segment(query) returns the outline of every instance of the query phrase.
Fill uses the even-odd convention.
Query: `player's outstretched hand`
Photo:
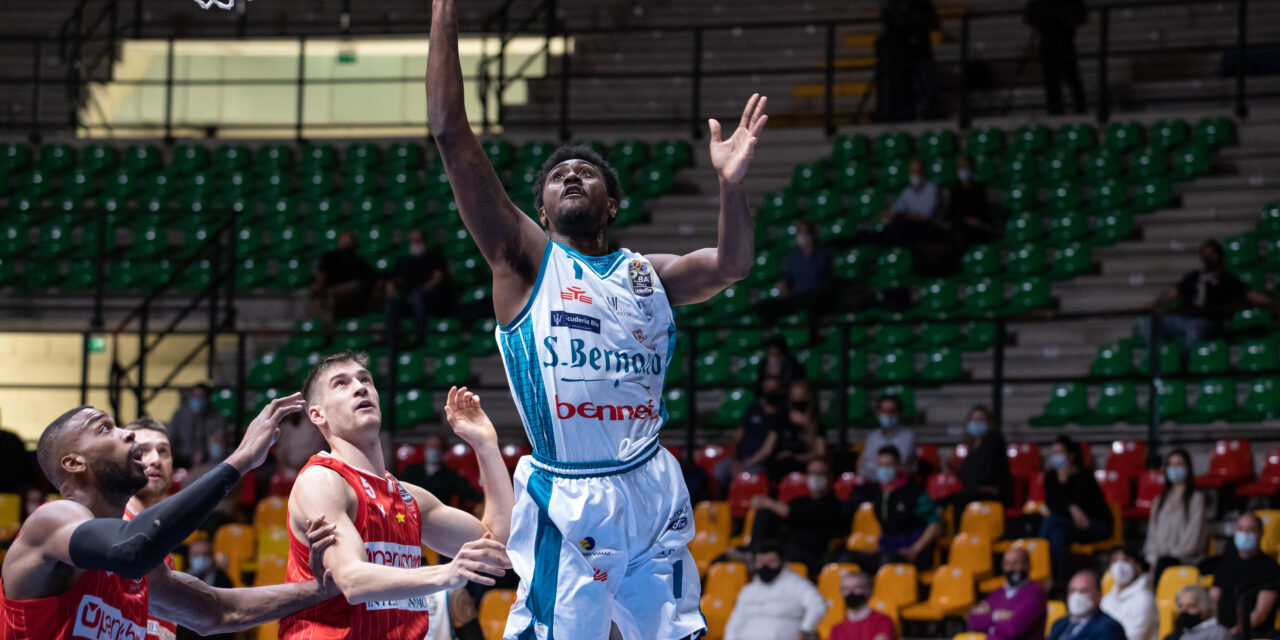
[[[303,410],[307,404],[300,393],[295,393],[289,396],[278,398],[267,405],[249,425],[237,449],[225,460],[243,474],[261,465],[265,460],[268,450],[275,442],[280,434],[279,423],[282,418],[290,414]]]
[[[495,578],[503,575],[512,566],[506,552],[505,545],[493,539],[487,532],[482,538],[464,544],[454,559],[446,567],[448,571],[444,588],[451,589],[463,587],[469,580],[484,585],[491,586],[495,584]]]
[[[326,522],[325,516],[321,514],[314,520],[309,520],[306,534],[309,546],[309,567],[318,585],[336,595],[341,592],[332,578],[332,573],[326,569],[322,559],[324,550],[336,542],[336,525]]]
[[[722,139],[721,123],[714,119],[709,119],[710,139],[710,154],[713,165],[722,181],[735,185],[740,184],[744,177],[753,155],[756,142],[768,118],[764,111],[768,98],[754,93],[745,107],[738,127],[728,139]]]
[[[472,447],[477,449],[486,444],[497,444],[496,428],[481,407],[480,397],[464,388],[451,387],[445,407],[445,415],[455,433]]]

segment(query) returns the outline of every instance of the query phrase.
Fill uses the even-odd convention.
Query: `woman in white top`
[[[1135,547],[1131,548],[1127,547],[1113,551],[1109,570],[1115,584],[1111,590],[1103,597],[1100,606],[1102,611],[1122,625],[1127,640],[1157,640],[1159,625],[1159,616],[1148,572],[1149,566]]]
[[[1194,488],[1195,476],[1190,456],[1185,449],[1178,448],[1171,451],[1166,457],[1164,468],[1165,482],[1161,494],[1154,502],[1150,511],[1148,533],[1143,555],[1155,568],[1153,575],[1156,584],[1165,568],[1180,565],[1194,565],[1202,559],[1207,536],[1205,496]]]

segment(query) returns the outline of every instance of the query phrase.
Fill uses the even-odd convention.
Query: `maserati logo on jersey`
[[[631,288],[634,294],[639,297],[648,297],[654,293],[652,266],[646,261],[637,259],[631,261],[629,271],[629,280]]]
[[[560,293],[562,299],[566,301],[576,301],[591,305],[593,304],[591,296],[586,295],[586,291],[580,287],[572,286]]]
[[[566,327],[572,330],[584,331],[599,334],[601,329],[601,325],[600,320],[591,316],[560,311],[551,311],[551,327]]]
[[[84,595],[75,614],[75,624],[70,637],[94,640],[144,640],[146,628],[125,618],[120,610],[104,602],[101,598],[91,595]]]
[[[587,419],[608,420],[653,419],[659,417],[651,398],[647,404],[639,405],[610,405],[587,402],[576,404],[561,402],[557,393],[555,400],[558,418],[562,420],[578,417]]]

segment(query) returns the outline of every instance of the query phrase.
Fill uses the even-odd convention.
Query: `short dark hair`
[[[59,463],[64,448],[61,443],[63,437],[72,418],[81,412],[93,408],[87,405],[83,405],[72,409],[59,416],[44,429],[37,443],[37,461],[46,478],[56,486],[60,484],[62,476]]]
[[[896,446],[890,445],[884,445],[878,450],[877,455],[889,455],[893,457],[896,463],[900,463],[902,458],[901,453]]]
[[[1225,250],[1222,244],[1217,239],[1207,239],[1200,245],[1199,249],[1202,250],[1207,247],[1213,249],[1216,253],[1220,257],[1225,255]]]
[[[1086,467],[1083,455],[1083,450],[1079,442],[1076,441],[1066,434],[1062,434],[1055,438],[1054,443],[1062,445],[1066,449],[1069,459],[1073,460],[1079,468],[1083,469]]]
[[[897,395],[887,394],[881,396],[877,401],[876,406],[878,410],[880,405],[887,401],[892,402],[894,406],[894,410],[901,413],[903,409],[903,404],[902,399]]]
[[[1126,543],[1118,549],[1125,557],[1135,562],[1140,568],[1142,573],[1145,573],[1151,568],[1143,553],[1141,547],[1131,543]]]
[[[754,545],[754,550],[757,555],[765,553],[775,553],[782,557],[783,546],[782,541],[775,539],[765,539]]]
[[[347,350],[329,355],[320,359],[309,372],[302,386],[302,394],[308,405],[313,404],[312,395],[318,380],[327,370],[337,365],[352,362],[367,368],[368,364],[367,354]]]
[[[157,432],[162,434],[168,439],[169,433],[167,427],[160,421],[150,417],[143,416],[121,427],[126,430],[133,431],[148,430]]]
[[[535,208],[540,210],[544,204],[543,191],[548,174],[556,166],[563,162],[576,159],[592,164],[602,173],[605,183],[608,196],[615,200],[620,200],[622,196],[618,176],[615,170],[604,158],[589,147],[578,145],[567,145],[557,148],[545,161],[539,171],[536,183],[533,189]]]

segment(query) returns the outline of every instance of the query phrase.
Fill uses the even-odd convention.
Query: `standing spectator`
[[[1109,569],[1115,582],[1113,589],[1101,599],[1101,610],[1121,624],[1128,640],[1157,640],[1159,617],[1148,572],[1149,566],[1137,548],[1124,547],[1113,552]]]
[[[449,277],[447,263],[440,252],[427,246],[423,231],[414,229],[409,235],[408,255],[400,258],[395,262],[386,285],[384,305],[387,326],[389,331],[399,331],[401,316],[406,308],[411,312],[419,343],[424,339],[427,331],[427,320],[430,315],[440,316],[447,312],[449,305]]]
[[[811,582],[795,573],[783,562],[780,543],[769,541],[758,546],[754,560],[755,576],[738,594],[737,601],[726,625],[724,640],[793,640],[802,639],[817,640],[816,627],[826,613],[826,601]]]
[[[870,607],[870,597],[873,592],[871,581],[867,574],[859,572],[853,572],[842,575],[840,588],[845,604],[845,618],[831,629],[830,640],[896,640],[892,620],[884,614]]]
[[[774,475],[778,477],[794,471],[804,471],[810,461],[827,459],[826,441],[819,422],[817,406],[811,384],[806,380],[793,380],[789,387],[788,427],[785,433],[781,434],[777,456],[777,471]]]
[[[1052,626],[1048,640],[1125,640],[1124,629],[1118,622],[1100,610],[1099,606],[1101,593],[1098,574],[1090,570],[1077,572],[1070,580],[1067,602],[1068,616],[1057,620]]]
[[[750,505],[757,510],[752,539],[785,539],[783,554],[787,562],[801,562],[808,566],[810,575],[817,575],[823,564],[823,560],[833,540],[848,532],[850,522],[841,518],[842,506],[831,490],[831,477],[827,463],[821,459],[808,462],[806,477],[809,493],[784,503],[765,495],[756,495]]]
[[[424,460],[422,464],[405,469],[401,478],[406,482],[424,488],[444,503],[456,507],[465,507],[483,502],[483,494],[455,470],[444,465],[443,460],[446,449],[446,442],[442,436],[433,433],[427,435],[424,440]]]
[[[777,446],[780,435],[787,427],[786,396],[780,381],[775,378],[765,378],[760,396],[746,411],[739,426],[733,433],[731,443],[727,449],[729,454],[716,465],[715,473],[717,482],[722,491],[727,491],[730,483],[737,474],[744,472],[767,474]]]
[[[370,290],[376,275],[372,266],[358,254],[358,241],[354,232],[348,231],[339,235],[336,248],[323,254],[319,261],[317,273],[310,291],[312,300],[324,318],[327,330],[332,332],[338,320],[360,315],[366,311],[370,298]]]
[[[911,429],[901,425],[902,402],[900,397],[892,395],[884,395],[877,402],[877,419],[880,428],[868,435],[864,444],[862,457],[859,467],[859,474],[864,478],[873,478],[878,464],[876,454],[886,446],[893,446],[903,461],[905,468],[914,470],[915,458],[915,435]]]
[[[1045,474],[1045,502],[1049,513],[1042,524],[1041,537],[1048,541],[1052,557],[1054,577],[1067,575],[1067,556],[1071,543],[1090,543],[1106,539],[1111,533],[1113,524],[1111,511],[1090,469],[1083,464],[1081,446],[1065,434],[1054,441],[1049,459],[1049,468]]]
[[[216,562],[211,543],[206,539],[196,539],[189,545],[185,572],[208,585],[216,588],[225,589],[233,588],[233,583],[224,571]],[[231,640],[235,639],[235,634],[221,634],[206,636],[202,636],[187,628],[179,626],[177,636],[178,640],[193,640],[200,638],[219,640]]]
[[[845,504],[845,518],[851,521],[862,503],[871,503],[881,528],[881,534],[876,555],[869,557],[865,554],[853,554],[850,559],[869,571],[887,562],[911,562],[923,570],[930,566],[932,545],[941,532],[936,504],[911,473],[904,472],[897,448],[887,445],[878,450],[876,467],[871,476],[875,481],[857,488]]]
[[[1205,496],[1194,487],[1195,476],[1190,455],[1184,448],[1173,449],[1166,457],[1164,468],[1165,481],[1160,494],[1151,506],[1144,556],[1155,567],[1154,579],[1157,583],[1164,570],[1170,566],[1181,565],[1196,565],[1202,560],[1208,532]]]
[[[972,408],[969,412],[965,428],[965,443],[968,451],[960,467],[958,476],[961,483],[961,490],[949,500],[959,512],[971,501],[993,500],[998,501],[1007,507],[1012,503],[1012,479],[1005,440],[989,409],[981,405]]]
[[[811,221],[802,221],[796,224],[795,245],[787,254],[783,262],[782,279],[779,283],[780,296],[763,302],[760,307],[762,321],[769,325],[776,324],[778,318],[803,310],[808,312],[810,321],[813,322],[820,318],[830,302],[833,279],[833,260],[827,249],[819,242],[816,226]]]
[[[1029,553],[1022,547],[1011,547],[1002,556],[1002,569],[1006,584],[988,595],[987,599],[974,608],[968,618],[968,629],[972,632],[985,633],[988,640],[1043,640],[1045,631],[1047,595],[1041,585],[1029,579],[1031,565]]]
[[[1040,56],[1045,86],[1047,107],[1050,114],[1063,114],[1062,85],[1065,81],[1071,91],[1074,110],[1077,114],[1086,112],[1085,92],[1080,76],[1075,41],[1076,29],[1087,20],[1087,8],[1082,0],[1029,0],[1024,11],[1024,21],[1038,33],[1040,41]]]
[[[1270,637],[1274,630],[1275,611],[1280,579],[1280,564],[1259,550],[1259,541],[1262,531],[1262,522],[1253,512],[1244,512],[1237,520],[1231,546],[1210,566],[1213,577],[1212,595],[1217,606],[1218,622],[1229,630],[1234,637],[1253,638]],[[1238,610],[1244,610],[1246,620],[1238,617]],[[1247,593],[1242,602],[1237,599],[1240,593]],[[1249,627],[1247,634],[1244,628],[1245,622]],[[1260,591],[1249,591],[1264,586]]]
[[[758,369],[756,388],[758,393],[766,378],[776,378],[784,387],[791,384],[795,380],[801,380],[807,377],[806,370],[790,349],[784,336],[777,334],[768,338],[765,342],[765,357],[761,359]]]
[[[935,118],[939,113],[931,32],[941,26],[936,10],[931,0],[880,0],[880,14],[883,32],[877,43],[878,114],[881,120],[893,121]]]
[[[1176,299],[1178,305],[1174,313],[1160,316],[1160,332],[1163,340],[1182,338],[1185,355],[1200,341],[1212,338],[1220,333],[1224,322],[1239,308],[1250,305],[1274,307],[1277,302],[1267,294],[1254,290],[1225,268],[1225,253],[1222,245],[1211,239],[1203,242],[1200,248],[1201,268],[1187,273],[1178,284],[1163,291],[1147,308],[1155,310]],[[1151,322],[1149,317],[1139,318],[1139,330],[1145,341],[1150,336]]]
[[[1220,624],[1214,614],[1213,602],[1208,591],[1197,583],[1181,587],[1175,598],[1178,616],[1175,623],[1175,631],[1164,640],[1228,640],[1230,636],[1227,629]]]
[[[948,200],[948,215],[945,225],[951,232],[954,238],[964,247],[989,242],[994,238],[995,233],[986,186],[976,180],[973,171],[973,161],[970,156],[962,155],[957,159],[956,182],[951,188]]]
[[[176,467],[188,468],[204,460],[196,460],[197,455],[203,451],[212,434],[226,431],[226,418],[213,408],[210,402],[210,386],[200,383],[188,390],[185,400],[181,403],[169,421],[169,428]]]
[[[913,246],[935,242],[942,239],[941,229],[942,213],[940,190],[936,184],[928,180],[925,174],[925,166],[922,160],[915,158],[909,163],[909,185],[903,189],[885,214],[885,224],[879,232],[858,231],[853,240],[854,244],[873,244],[883,247]]]
[[[34,462],[33,453],[28,452],[21,438],[15,433],[11,431],[0,429],[0,493],[20,494],[25,487],[38,480],[37,466]]]

